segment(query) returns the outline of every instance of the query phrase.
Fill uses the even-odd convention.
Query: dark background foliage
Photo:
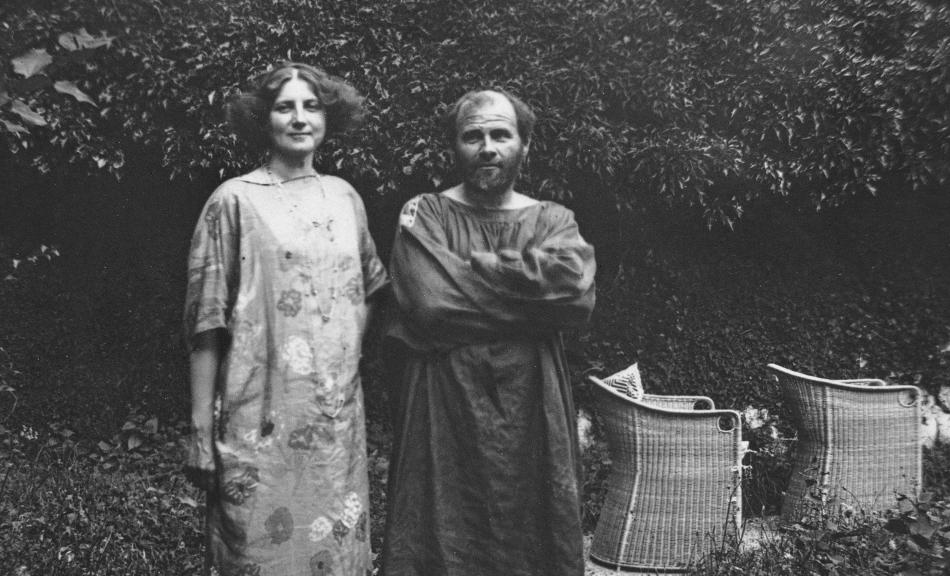
[[[238,173],[254,163],[222,126],[221,105],[248,77],[283,58],[313,62],[349,80],[369,97],[371,123],[345,146],[328,146],[319,164],[349,179],[375,204],[398,203],[412,192],[437,187],[452,176],[434,114],[469,88],[501,84],[524,96],[541,114],[525,188],[540,196],[594,201],[602,210],[617,205],[691,207],[708,222],[731,224],[757,198],[790,196],[801,206],[825,207],[896,183],[914,188],[945,182],[950,168],[950,9],[944,3],[913,0],[777,0],[766,2],[587,0],[534,1],[380,0],[367,4],[342,1],[160,0],[48,0],[4,7],[0,52],[6,61],[0,78],[4,170],[49,174],[103,171],[130,176],[135,156],[171,177],[209,181]],[[40,74],[25,79],[5,64],[29,49],[46,49],[53,62]],[[93,38],[113,38],[107,46],[68,50],[59,35],[84,30]],[[49,87],[52,80],[73,81],[94,103],[83,102]],[[12,109],[17,99],[45,119],[47,126],[34,126]],[[25,192],[14,185],[0,201],[7,207]],[[54,191],[52,202],[67,192]]]

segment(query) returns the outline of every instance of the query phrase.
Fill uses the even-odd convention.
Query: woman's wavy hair
[[[524,143],[530,143],[536,121],[536,117],[530,106],[508,91],[501,88],[492,88],[469,91],[462,96],[445,112],[442,118],[444,133],[450,146],[454,145],[457,135],[457,125],[458,117],[464,107],[470,104],[479,105],[490,101],[498,94],[508,99],[512,105],[516,114],[518,133]]]
[[[338,77],[332,76],[320,69],[303,63],[285,62],[274,68],[251,79],[248,88],[231,98],[225,107],[226,120],[236,135],[260,152],[271,146],[270,138],[269,115],[272,106],[283,86],[296,74],[299,79],[308,83],[325,110],[328,136],[349,131],[359,126],[365,114],[363,105],[364,99],[356,89]]]

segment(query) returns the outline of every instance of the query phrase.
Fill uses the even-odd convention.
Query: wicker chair
[[[639,400],[627,394],[627,387],[612,380],[588,376],[596,392],[596,410],[606,431],[612,463],[606,495],[589,555],[593,561],[612,568],[648,572],[685,572],[688,567],[714,547],[734,538],[741,521],[741,429],[739,412],[715,409],[711,399],[699,396],[663,396],[646,394]]]
[[[781,518],[785,524],[814,520],[813,513],[832,513],[843,504],[856,510],[870,512],[896,507],[896,494],[915,497],[919,492],[922,475],[922,458],[920,440],[920,390],[914,386],[886,386],[882,380],[830,380],[798,373],[774,364],[768,364],[779,380],[783,397],[798,430],[798,440],[792,461],[789,485],[783,498]]]

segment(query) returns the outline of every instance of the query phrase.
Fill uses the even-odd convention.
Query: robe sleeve
[[[364,203],[357,193],[352,188],[350,196],[353,204],[359,236],[359,246],[365,298],[369,299],[372,295],[389,283],[389,277],[381,260],[377,254],[375,243],[370,233]]]
[[[581,236],[572,212],[560,206],[552,204],[548,206],[535,238],[521,250],[501,249],[497,252],[472,252],[471,264],[476,273],[502,298],[527,306],[550,304],[554,306],[579,307],[578,314],[566,314],[567,319],[586,321],[593,305],[588,306],[586,295],[593,295],[595,264],[593,247],[585,242]]]
[[[393,248],[391,268],[394,292],[407,330],[438,347],[444,344],[476,341],[501,334],[524,335],[546,333],[583,324],[588,320],[594,304],[594,249],[582,239],[570,211],[555,204],[548,205],[531,241],[520,250],[507,249],[494,253],[474,253],[468,261],[449,249],[442,216],[435,204],[423,196],[412,200],[404,207]]]
[[[190,351],[195,335],[216,328],[227,328],[239,281],[239,261],[240,229],[238,203],[234,195],[228,192],[225,184],[213,193],[205,205],[194,231],[188,258],[188,280],[186,294],[183,325],[185,341]]]

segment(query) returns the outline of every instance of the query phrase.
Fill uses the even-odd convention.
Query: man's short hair
[[[458,117],[463,107],[469,104],[480,104],[490,101],[494,95],[500,95],[508,99],[514,109],[516,116],[518,133],[523,142],[528,143],[530,142],[536,120],[536,116],[530,107],[520,99],[504,89],[496,88],[475,90],[467,92],[456,101],[443,116],[443,123],[446,136],[450,145],[454,144],[457,136],[457,125]]]

